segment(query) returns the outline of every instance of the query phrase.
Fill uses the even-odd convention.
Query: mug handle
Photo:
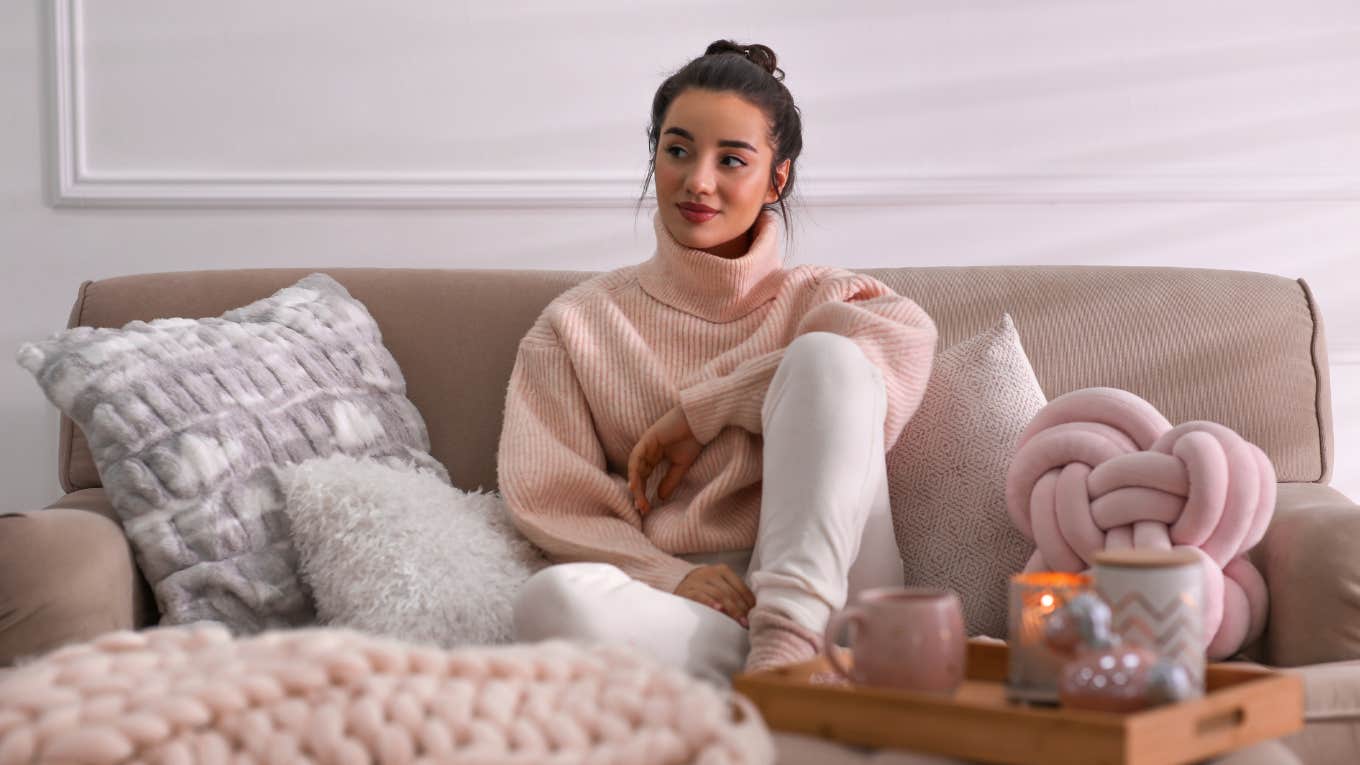
[[[856,605],[845,608],[834,614],[828,622],[824,637],[822,651],[834,671],[841,676],[851,680],[848,669],[842,664],[836,644],[841,633],[847,624],[854,625],[857,630],[862,628],[864,621],[864,614],[861,608]]]

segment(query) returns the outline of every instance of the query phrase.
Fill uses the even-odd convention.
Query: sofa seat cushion
[[[1298,676],[1304,684],[1304,729],[1280,740],[1305,763],[1337,763],[1354,761],[1354,753],[1360,750],[1360,659],[1286,668],[1272,668],[1277,671]],[[1252,662],[1241,662],[1242,666],[1269,668]]]
[[[1360,660],[1309,665],[1281,670],[1299,676],[1304,681],[1305,703],[1305,729],[1283,740],[1306,763],[1337,763],[1354,761],[1355,753],[1360,751]]]

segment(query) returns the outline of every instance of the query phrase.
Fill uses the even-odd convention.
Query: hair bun
[[[710,44],[705,51],[705,56],[731,53],[743,56],[759,66],[776,79],[782,81],[784,77],[784,71],[777,67],[777,58],[775,53],[770,47],[760,44],[741,45],[730,40],[717,40]]]

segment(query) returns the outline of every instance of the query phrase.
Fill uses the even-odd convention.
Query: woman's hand
[[[698,457],[703,447],[694,436],[681,407],[676,406],[650,427],[642,436],[630,454],[628,469],[629,486],[633,495],[635,508],[641,513],[649,512],[651,507],[645,494],[647,479],[663,458],[668,460],[670,465],[658,488],[658,497],[662,500],[668,499]]]
[[[755,604],[755,597],[740,577],[725,563],[697,567],[681,581],[674,594],[716,609],[736,620],[744,627],[748,626],[747,613]]]

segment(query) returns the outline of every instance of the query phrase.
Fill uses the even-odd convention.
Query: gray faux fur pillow
[[[412,464],[447,475],[431,456],[425,423],[405,394],[405,381],[368,310],[331,277],[315,273],[269,297],[214,318],[134,321],[119,329],[77,327],[20,348],[19,363],[33,373],[49,399],[85,432],[104,486],[156,596],[164,625],[212,619],[240,633],[313,622],[313,605],[298,576],[276,468],[308,458],[340,453]]]

